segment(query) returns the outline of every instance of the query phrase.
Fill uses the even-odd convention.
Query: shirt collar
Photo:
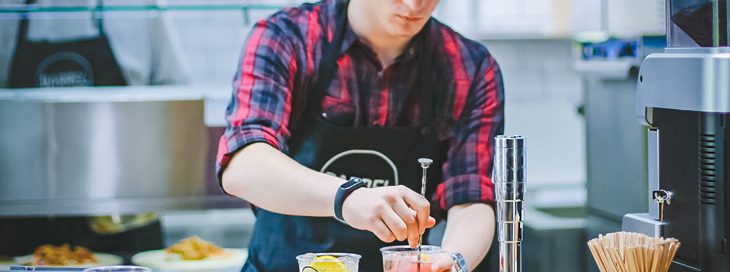
[[[359,38],[356,34],[352,29],[348,22],[344,35],[342,45],[340,49],[340,54],[344,54],[347,51],[355,44],[359,42]]]
[[[432,27],[431,18],[423,28],[408,44],[402,54],[397,57],[395,61],[398,62],[402,62],[409,61],[415,58],[423,51],[426,41],[425,35],[431,35]],[[348,23],[343,39],[342,47],[340,49],[340,54],[346,53],[353,45],[358,44],[372,51],[372,49],[364,43],[360,42],[359,38]]]
[[[432,28],[434,19],[431,17],[424,27],[408,44],[403,53],[396,58],[396,62],[410,61],[416,57],[422,52],[426,42],[425,35],[433,35]],[[345,54],[352,46],[359,43],[369,49],[369,47],[358,40],[360,39],[347,23],[345,32],[339,54]],[[332,33],[335,32],[337,13],[338,5],[347,5],[347,0],[331,0],[335,3],[328,6],[327,14],[329,15],[328,21],[332,22]]]

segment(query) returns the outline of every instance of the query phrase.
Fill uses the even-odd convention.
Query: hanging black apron
[[[432,49],[424,50],[421,55],[416,88],[412,88],[411,92],[418,92],[421,112],[420,125],[409,127],[348,127],[332,125],[321,118],[321,102],[337,69],[337,61],[347,23],[346,8],[340,7],[333,41],[326,49],[318,71],[318,78],[309,93],[300,126],[296,127],[290,140],[290,156],[298,162],[312,169],[344,178],[355,176],[363,178],[372,187],[404,185],[420,193],[421,168],[416,159],[424,157],[435,159],[435,163],[429,170],[429,184],[426,197],[431,198],[440,179],[444,153],[432,127],[434,116],[433,96],[434,92],[431,69]],[[387,245],[370,232],[357,230],[332,218],[291,216],[271,212],[260,208],[256,208],[256,221],[252,240],[250,244],[248,260],[242,271],[246,272],[263,271],[298,271],[298,266],[295,256],[309,252],[343,252],[361,254],[360,271],[382,271],[382,258],[379,249]],[[421,34],[429,36],[428,26]],[[434,48],[428,44],[423,48]]]
[[[127,84],[111,48],[103,26],[103,19],[100,12],[96,14],[99,37],[64,42],[28,41],[29,20],[26,13],[20,21],[15,52],[10,69],[9,80],[9,88],[41,87],[104,86],[123,86]],[[144,250],[158,249],[164,247],[160,221],[155,221],[148,225],[116,234],[108,235],[95,233],[89,226],[89,217],[52,217],[44,218],[23,217],[0,219],[0,233],[14,235],[0,235],[0,256],[15,256],[31,254],[36,247],[48,243],[59,245],[65,243],[89,247],[93,251],[115,253],[129,259],[133,253]],[[36,0],[28,0],[25,4],[32,4]],[[102,7],[101,0],[97,4]]]
[[[128,85],[115,58],[104,29],[102,15],[97,13],[96,20],[99,31],[99,36],[93,38],[62,42],[32,41],[28,40],[29,21],[26,14],[22,14],[22,18],[19,23],[15,53],[10,67],[9,82],[9,87],[14,88],[41,87],[105,86],[121,86]],[[36,0],[30,0],[25,3],[31,4]]]

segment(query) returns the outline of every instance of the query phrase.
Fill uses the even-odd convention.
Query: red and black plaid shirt
[[[359,112],[366,113],[358,120],[365,120],[368,126],[393,126],[405,119],[410,121],[396,125],[413,125],[418,120],[418,99],[405,95],[415,82],[419,54],[425,46],[434,46],[436,54],[442,59],[444,77],[436,79],[445,86],[446,91],[435,112],[439,138],[448,144],[447,160],[443,166],[443,182],[438,186],[434,198],[444,211],[455,205],[474,202],[491,203],[494,196],[491,175],[495,136],[503,132],[504,99],[502,79],[499,66],[483,45],[466,38],[432,18],[424,31],[431,31],[433,44],[418,44],[419,39],[414,39],[392,65],[383,70],[375,53],[366,45],[362,43],[351,29],[347,29],[338,63],[339,68],[322,103],[322,110],[332,122],[348,124]],[[256,24],[248,37],[234,82],[232,99],[227,109],[227,129],[220,141],[218,153],[218,178],[235,152],[253,142],[265,142],[288,154],[288,140],[300,112],[293,108],[292,93],[297,92],[296,97],[303,97],[312,85],[325,48],[321,35],[327,35],[331,41],[335,25],[337,0],[327,0],[323,2],[285,9]],[[361,95],[365,101],[358,102]]]

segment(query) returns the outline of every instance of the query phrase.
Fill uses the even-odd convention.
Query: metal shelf
[[[241,12],[246,26],[252,22],[251,17],[255,17],[262,12],[274,12],[282,8],[294,6],[306,2],[301,0],[243,1],[215,0],[208,1],[190,0],[177,0],[166,3],[159,3],[155,0],[151,0],[137,4],[130,4],[123,0],[104,0],[103,5],[80,5],[46,4],[42,5],[36,4],[8,4],[0,3],[0,21],[6,20],[13,21],[37,14],[42,16],[31,17],[35,19],[46,20],[84,18],[90,13],[95,14],[104,14],[105,18],[126,19],[145,17],[156,17],[162,14],[187,13],[194,12],[206,16],[216,12]]]
[[[212,4],[187,4],[185,5],[176,4],[172,5],[116,5],[94,6],[53,6],[55,7],[32,5],[0,5],[0,14],[34,13],[65,12],[109,12],[132,11],[208,11],[231,10],[274,10],[289,6],[286,4]]]

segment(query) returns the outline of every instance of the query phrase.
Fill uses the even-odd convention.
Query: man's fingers
[[[436,222],[436,219],[432,217],[429,216],[427,222],[426,226],[427,228],[431,228],[435,226]]]
[[[398,215],[405,223],[407,227],[407,238],[410,245],[416,245],[419,238],[419,230],[418,223],[416,217],[416,212],[409,207],[402,199],[396,202],[393,207],[395,211]]]
[[[418,223],[419,229],[419,234],[423,234],[427,227],[427,223],[430,212],[430,204],[424,197],[417,193],[411,190],[407,190],[404,194],[404,199],[410,208],[417,212],[416,217]]]
[[[381,240],[388,243],[395,241],[395,237],[390,230],[383,221],[379,220],[374,220],[372,224],[371,223],[372,228],[371,231]]]
[[[409,232],[407,224],[402,219],[394,210],[390,209],[385,209],[382,215],[383,221],[390,230],[397,240],[402,241],[408,238]]]

